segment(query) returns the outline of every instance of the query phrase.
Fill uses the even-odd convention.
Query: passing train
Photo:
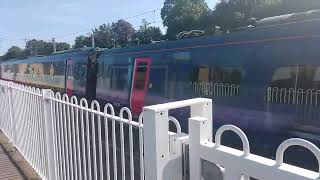
[[[292,137],[298,137],[306,139],[320,145],[320,21],[320,11],[314,11],[262,19],[252,26],[229,33],[217,35],[210,37],[202,37],[133,47],[109,49],[100,49],[86,48],[56,53],[48,56],[1,62],[1,79],[7,80],[43,88],[50,88],[56,91],[64,92],[91,100],[96,99],[102,103],[111,102],[116,107],[129,106],[134,116],[138,116],[143,106],[198,97],[212,98],[214,103],[213,116],[215,129],[224,124],[233,124],[243,129],[248,136],[251,148],[254,153],[270,157],[274,157],[276,149],[283,140]],[[315,167],[316,161],[308,158],[312,155],[304,153],[294,160],[306,167]],[[182,109],[171,113],[181,122],[183,129],[187,129],[186,111]],[[238,144],[232,141],[232,145]]]

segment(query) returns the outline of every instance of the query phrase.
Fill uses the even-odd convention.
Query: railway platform
[[[6,151],[5,151],[3,146],[1,144],[0,146],[0,180],[17,179],[27,179],[25,175],[24,175],[20,169],[11,159]]]
[[[0,131],[0,180],[18,180],[31,179],[33,180],[40,179],[39,177],[28,162],[24,159],[22,155],[14,148],[12,144],[3,132]]]

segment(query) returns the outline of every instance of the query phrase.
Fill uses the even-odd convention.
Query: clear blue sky
[[[5,1],[2,1],[0,7],[0,22],[1,26],[0,31],[0,55],[4,54],[8,48],[14,45],[24,48],[24,38],[32,39],[31,38],[47,40],[51,39],[53,37],[58,37],[56,41],[62,41],[71,43],[77,35],[86,34],[89,32],[88,28],[119,19],[131,16],[162,7],[164,0],[141,0],[137,1],[129,0],[118,0],[116,1],[100,0],[32,0],[9,0]],[[151,22],[152,22],[161,20],[160,13],[160,9],[154,13],[151,13],[134,18],[128,19],[134,26],[138,26],[143,18]],[[211,9],[215,5],[217,0],[207,0],[207,1]],[[159,22],[152,25],[161,26],[162,28],[162,23]],[[70,33],[76,32],[83,31],[78,33],[70,35]]]

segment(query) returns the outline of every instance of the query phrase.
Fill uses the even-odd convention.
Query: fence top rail
[[[9,81],[0,80],[0,85],[2,86],[6,86],[8,88],[14,89],[22,92],[34,95],[40,97],[42,96],[41,89],[39,88],[34,87],[21,84],[19,84]]]
[[[184,100],[180,101],[172,102],[161,104],[144,107],[144,110],[151,110],[157,112],[163,111],[180,108],[196,105],[199,105],[209,103],[213,101],[211,99],[203,98],[193,98],[195,99]]]
[[[113,120],[125,123],[125,124],[129,124],[133,126],[139,128],[144,126],[140,123],[134,121],[133,122],[131,113],[129,109],[125,107],[121,108],[119,116],[114,115],[114,109],[112,105],[108,103],[109,104],[106,104],[104,108],[104,112],[101,112],[99,103],[97,101],[93,101],[90,108],[87,103],[86,99],[82,98],[80,101],[80,105],[79,105],[77,100],[73,100],[75,97],[74,96],[70,98],[69,98],[65,95],[61,98],[60,93],[56,93],[59,94],[58,97],[47,97],[46,99],[69,106],[75,108],[79,110],[82,110],[88,113],[90,113]],[[129,117],[128,119],[123,117],[123,115],[126,111]],[[111,110],[110,115],[108,112],[109,108]],[[69,99],[73,101],[69,103]]]

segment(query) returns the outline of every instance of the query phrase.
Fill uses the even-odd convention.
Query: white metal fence
[[[43,116],[43,98],[41,90],[4,81],[0,81],[0,123],[1,129],[9,138],[14,145],[41,177],[48,177],[49,174],[48,169],[48,155],[46,142],[48,142],[46,130],[45,120]]]
[[[306,89],[308,90],[290,88],[290,89],[274,87],[268,87],[266,97],[267,102],[273,103],[286,104],[293,104],[300,105],[313,106],[317,107],[319,106],[320,96],[320,90],[314,89]]]
[[[188,92],[186,93],[189,95],[194,96],[213,97],[213,96],[228,97],[239,96],[240,90],[239,92],[240,86],[241,85],[231,84],[218,83],[206,82],[190,82],[187,86],[186,88]]]
[[[142,120],[138,122],[133,121],[130,110],[127,108],[121,108],[119,116],[115,116],[115,111],[111,104],[107,104],[102,113],[98,101],[93,101],[89,106],[86,99],[77,100],[74,96],[70,98],[66,95],[55,94],[50,90],[42,90],[16,84],[9,82],[1,81],[0,85],[2,90],[0,97],[3,101],[1,110],[5,110],[1,118],[1,128],[21,153],[43,179],[106,179],[110,180],[125,179],[144,179],[143,152],[143,137]]]
[[[53,180],[58,179],[77,179],[138,180],[188,180],[188,171],[190,171],[190,180],[201,180],[204,172],[202,168],[203,161],[216,164],[222,175],[222,179],[228,180],[247,179],[251,178],[272,180],[295,179],[300,180],[319,179],[319,173],[293,166],[283,163],[283,153],[289,146],[296,145],[305,147],[314,153],[319,162],[320,159],[320,150],[314,145],[307,141],[300,139],[291,139],[286,141],[278,148],[276,161],[250,154],[250,146],[245,134],[237,127],[228,125],[221,127],[217,132],[213,143],[212,136],[212,100],[200,98],[145,107],[143,112],[137,120],[133,119],[129,108],[122,108],[116,117],[116,111],[109,103],[102,109],[96,100],[88,104],[87,100],[54,93],[50,90],[42,90],[0,80],[0,128],[9,138],[15,146],[43,179]],[[190,107],[189,130],[189,135],[182,134],[178,120],[169,116],[169,110]],[[233,131],[239,135],[243,143],[243,151],[230,148],[221,145],[220,141],[221,135],[226,131]],[[169,132],[168,122],[171,121],[176,125],[177,133]],[[190,154],[184,153],[185,144],[190,144],[189,148]],[[210,179],[217,179],[219,176],[210,176]],[[188,170],[185,165],[189,164]]]
[[[58,92],[54,97],[51,91],[46,98],[51,107],[51,114],[53,125],[55,137],[54,148],[56,173],[57,179],[132,179],[143,179],[143,154],[142,124],[132,120],[131,111],[127,108],[121,108],[119,116],[115,116],[115,111],[110,103],[104,107],[104,112],[100,112],[100,107],[98,101],[93,101],[88,108],[88,102],[84,99],[78,100],[74,96],[70,99],[65,95],[61,96]],[[134,139],[134,128],[136,128],[139,134]],[[140,144],[136,146],[134,152],[134,144]]]

